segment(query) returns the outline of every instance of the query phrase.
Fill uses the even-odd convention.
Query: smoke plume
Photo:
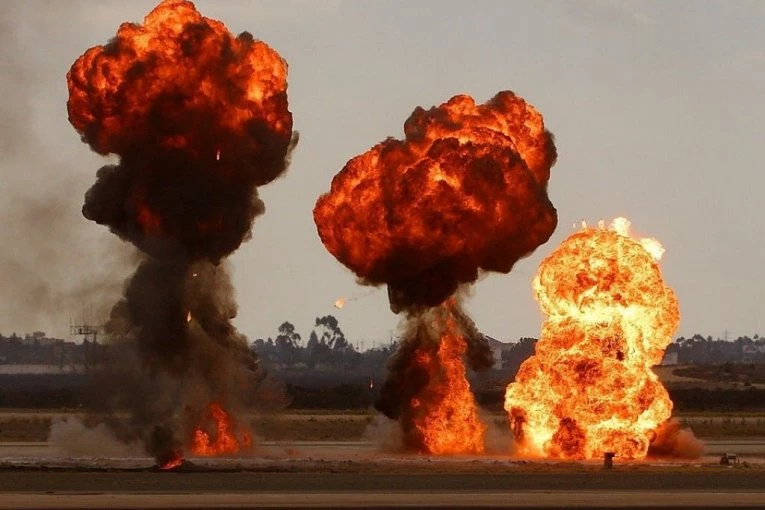
[[[462,355],[467,355],[471,369],[489,366],[490,350],[460,306],[455,294],[460,286],[474,282],[482,271],[510,272],[515,263],[549,239],[557,224],[557,214],[547,195],[547,182],[557,155],[552,136],[544,127],[541,115],[527,102],[507,90],[480,106],[468,96],[455,96],[446,103],[428,110],[416,108],[404,125],[405,140],[388,139],[349,161],[333,180],[330,191],[318,199],[313,215],[323,244],[342,263],[355,272],[365,284],[387,284],[392,311],[406,313],[405,332],[377,406],[385,415],[399,420],[412,449],[438,453],[477,451],[475,440],[467,448],[430,447],[433,427],[446,431],[458,421],[442,416],[445,409],[459,408],[462,415],[478,422],[473,399],[466,384]],[[460,390],[459,397],[441,390],[456,383]],[[483,433],[477,424],[473,436]]]
[[[131,412],[129,429],[162,464],[180,455],[213,403],[235,411],[245,404],[241,393],[250,391],[261,375],[245,338],[230,324],[237,311],[228,274],[222,261],[250,237],[253,220],[265,210],[256,189],[281,175],[287,167],[289,154],[296,141],[287,104],[286,64],[274,50],[245,32],[234,38],[221,22],[200,16],[192,3],[180,0],[166,0],[145,17],[143,25],[124,23],[108,44],[91,48],[75,62],[67,75],[69,121],[96,153],[119,155],[119,163],[100,168],[96,182],[85,195],[84,217],[108,227],[112,232],[139,248],[145,256],[125,286],[123,298],[113,307],[107,329],[119,354],[120,384],[109,403],[115,407],[127,407]]]
[[[60,78],[55,65],[44,65],[39,48],[48,44],[40,38],[35,45],[29,45],[29,34],[56,19],[58,24],[73,8],[58,3],[46,5],[45,9],[28,2],[5,3],[0,11],[0,64],[4,72],[0,84],[0,193],[0,215],[4,219],[0,234],[0,311],[2,334],[46,331],[50,337],[61,337],[67,333],[69,318],[87,310],[93,314],[107,313],[109,308],[100,306],[103,301],[111,303],[119,296],[122,277],[114,276],[129,265],[129,254],[120,249],[121,241],[83,222],[77,207],[72,207],[72,197],[80,195],[92,172],[78,172],[75,159],[58,145],[59,120],[50,116],[55,94],[49,87],[51,74],[59,85]]]

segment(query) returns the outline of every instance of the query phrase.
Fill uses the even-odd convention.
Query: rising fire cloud
[[[660,436],[664,455],[681,444],[665,436],[676,436],[677,426],[659,427],[671,417],[672,401],[651,367],[659,363],[679,323],[679,309],[675,293],[663,281],[658,262],[664,251],[657,240],[630,238],[628,221],[620,217],[609,227],[585,228],[569,237],[541,263],[533,283],[537,300],[546,318],[535,354],[522,364],[514,382],[506,388],[505,407],[522,453],[557,458],[583,459],[600,458],[609,451],[624,459],[639,459],[647,456],[652,440]]]
[[[405,140],[388,139],[349,161],[333,179],[330,191],[318,199],[313,214],[321,240],[331,254],[356,273],[365,284],[387,286],[392,311],[406,313],[405,329],[399,349],[389,366],[389,378],[383,386],[377,408],[400,423],[407,449],[429,453],[476,453],[483,450],[483,427],[478,419],[476,405],[468,386],[463,356],[473,370],[489,366],[491,355],[486,341],[460,307],[457,292],[461,285],[474,282],[481,271],[509,272],[517,261],[548,240],[557,225],[557,214],[547,195],[547,182],[557,155],[552,136],[544,127],[542,116],[530,105],[510,91],[501,92],[485,104],[478,105],[468,96],[460,95],[429,111],[418,107],[404,124]]]
[[[288,164],[289,155],[297,140],[287,102],[287,65],[278,53],[246,32],[234,37],[221,22],[201,16],[190,1],[165,0],[146,16],[142,24],[124,23],[107,45],[92,47],[74,63],[67,76],[69,121],[96,153],[119,155],[119,163],[102,167],[85,198],[83,214],[139,248],[143,254],[136,273],[127,281],[123,299],[114,306],[107,329],[121,357],[115,368],[121,375],[109,379],[119,385],[109,397],[110,409],[127,408],[132,412],[128,429],[122,431],[123,437],[140,439],[161,464],[178,462],[178,456],[198,435],[198,424],[210,422],[210,408],[236,410],[246,403],[242,395],[262,377],[245,338],[230,324],[237,310],[223,260],[250,237],[253,220],[265,210],[256,189],[282,175]],[[204,432],[212,437],[205,444],[215,444],[216,425]]]

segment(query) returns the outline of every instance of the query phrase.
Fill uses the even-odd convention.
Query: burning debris
[[[661,361],[663,353],[679,323],[678,303],[674,292],[663,282],[658,262],[664,250],[655,239],[633,239],[629,234],[629,221],[619,217],[609,228],[586,228],[573,234],[542,262],[533,283],[538,303],[547,317],[534,355],[523,363],[513,383],[507,387],[505,405],[517,441],[523,453],[557,458],[596,459],[611,451],[620,459],[644,459],[658,429],[664,445],[672,443],[662,425],[671,415],[672,403],[667,392],[650,368]]]
[[[509,272],[517,261],[548,240],[557,225],[557,214],[547,195],[547,181],[557,155],[551,134],[545,130],[541,115],[521,98],[506,90],[481,106],[462,94],[431,110],[417,108],[404,124],[405,141],[390,138],[349,161],[333,180],[331,190],[317,201],[314,217],[321,239],[330,252],[369,285],[387,284],[392,311],[406,313],[405,330],[399,349],[389,367],[389,377],[382,388],[377,408],[400,423],[408,449],[428,453],[474,453],[482,451],[484,427],[477,418],[477,409],[465,375],[464,356],[473,370],[490,366],[490,348],[458,304],[457,289],[476,280],[480,271]]]
[[[128,408],[132,416],[123,437],[139,438],[162,467],[181,465],[184,451],[206,433],[205,448],[226,445],[219,451],[233,451],[228,437],[221,437],[221,424],[208,418],[211,408],[227,415],[245,404],[243,395],[262,377],[245,338],[230,323],[236,312],[231,285],[223,260],[249,238],[254,218],[265,211],[256,189],[283,174],[297,137],[292,132],[292,117],[287,104],[287,64],[274,50],[245,31],[235,38],[221,22],[203,17],[190,1],[165,0],[145,17],[143,24],[123,23],[108,44],[91,48],[74,63],[67,75],[69,121],[96,153],[119,155],[119,164],[102,166],[93,187],[86,194],[83,214],[138,247],[144,254],[139,266],[126,285],[123,299],[113,307],[107,330],[123,356],[109,380],[119,386],[108,402],[112,409]]]
[[[194,454],[202,456],[211,456],[234,453],[243,448],[249,448],[252,444],[252,439],[246,428],[239,429],[234,420],[218,403],[210,403],[204,426],[198,426],[195,430],[191,449]],[[214,430],[214,435],[210,434],[206,430]]]

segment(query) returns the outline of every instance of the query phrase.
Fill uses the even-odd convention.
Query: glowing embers
[[[194,429],[191,450],[193,454],[201,456],[214,456],[234,453],[251,448],[252,442],[250,433],[245,429],[238,426],[233,418],[218,403],[211,403],[208,408],[201,424]]]
[[[645,458],[656,429],[671,416],[672,405],[667,392],[650,368],[660,362],[664,351],[679,323],[679,310],[675,294],[662,280],[658,260],[663,250],[657,240],[637,240],[629,236],[627,219],[614,220],[610,228],[586,228],[572,235],[542,262],[532,285],[541,309],[547,317],[534,355],[523,363],[514,382],[507,387],[505,404],[515,436],[522,453],[560,458],[601,458],[605,452],[614,452],[620,458]]]

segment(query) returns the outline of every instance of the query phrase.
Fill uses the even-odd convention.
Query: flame
[[[196,427],[193,434],[191,450],[195,455],[204,456],[214,456],[235,453],[253,446],[250,434],[245,430],[238,429],[232,417],[217,403],[211,403],[208,408],[207,416],[205,421],[215,430],[211,433],[200,426]]]
[[[164,461],[159,464],[159,469],[164,470],[171,470],[175,469],[179,467],[183,464],[184,459],[182,453],[178,450],[173,450],[167,460]]]
[[[346,303],[346,299],[344,298],[339,298],[335,301],[334,306],[338,309],[343,309]]]
[[[517,95],[505,90],[484,104],[478,104],[469,96],[459,95],[428,111],[418,107],[404,124],[405,140],[388,139],[349,161],[333,180],[330,192],[318,199],[313,215],[322,242],[335,257],[368,283],[387,283],[395,312],[413,305],[437,306],[454,293],[459,284],[475,281],[479,269],[507,273],[516,261],[547,240],[557,224],[556,213],[546,194],[546,187],[556,154],[551,134],[545,129],[541,114]]]
[[[443,332],[438,342],[419,346],[414,353],[411,371],[427,374],[427,382],[420,392],[413,396],[402,418],[406,448],[423,453],[439,455],[456,454],[475,454],[484,452],[484,436],[486,427],[479,419],[475,400],[470,388],[463,359],[466,353],[467,344],[451,314],[446,313],[444,323],[436,326],[443,328]]]
[[[252,198],[254,188],[274,180],[287,166],[284,157],[293,144],[292,116],[287,107],[287,64],[276,51],[246,32],[234,37],[222,22],[202,16],[190,1],[164,0],[145,17],[142,24],[123,23],[110,43],[91,48],[75,61],[66,77],[69,90],[68,110],[70,123],[98,154],[118,154],[121,163],[88,194],[83,212],[90,219],[111,226],[115,232],[154,254],[166,243],[143,242],[145,237],[167,237],[181,244],[192,258],[202,255],[216,261],[236,249],[249,232],[252,220],[260,208]],[[210,154],[220,163],[211,165]],[[232,156],[221,162],[223,152]]]
[[[261,41],[254,41],[251,35],[233,38],[222,22],[202,16],[191,2],[180,0],[164,0],[144,18],[143,24],[123,23],[118,29],[113,47],[96,46],[88,50],[72,67],[67,77],[70,89],[69,110],[71,123],[80,131],[97,135],[92,147],[102,154],[123,153],[131,131],[135,137],[145,135],[146,122],[158,114],[152,111],[158,96],[172,90],[188,109],[222,109],[226,113],[215,120],[236,131],[244,130],[247,123],[255,119],[267,119],[275,130],[284,133],[291,131],[291,118],[285,110],[283,94],[286,89],[287,65],[275,51]],[[243,96],[242,101],[232,102],[234,91],[231,86],[221,84],[219,75],[215,74],[224,54],[237,56],[226,62],[226,79],[237,80]],[[200,140],[191,140],[173,130],[162,133],[152,132],[163,137],[159,142],[166,147],[191,149],[190,144]],[[185,109],[179,108],[175,121],[182,126]],[[134,65],[138,62],[144,63],[139,83]],[[130,105],[130,109],[114,108],[118,101]],[[191,54],[197,60],[190,62]]]
[[[290,163],[288,155],[297,142],[287,96],[287,64],[274,49],[247,32],[233,35],[222,22],[201,15],[191,1],[163,0],[139,23],[123,23],[108,43],[90,48],[74,62],[67,74],[69,121],[94,152],[116,156],[116,163],[103,166],[85,198],[82,214],[133,244],[146,255],[123,294],[131,313],[120,326],[140,348],[136,366],[152,366],[149,372],[136,371],[141,381],[155,386],[139,399],[131,399],[132,424],[162,433],[140,434],[161,465],[177,445],[188,443],[198,415],[180,410],[201,394],[226,394],[232,405],[247,398],[240,390],[261,373],[242,336],[230,322],[236,314],[228,274],[220,263],[250,237],[254,219],[265,210],[256,190],[280,176]],[[226,438],[205,424],[199,430],[214,437],[199,437],[200,446],[213,449]],[[191,270],[198,270],[206,285],[186,285]],[[197,327],[184,332],[184,318],[190,323],[192,307]],[[166,377],[185,383],[178,387],[159,384]],[[136,385],[128,381],[117,390],[130,393]]]
[[[629,221],[618,217],[608,229],[586,227],[568,238],[541,263],[533,284],[540,307],[547,317],[534,355],[523,363],[513,383],[506,389],[505,404],[515,436],[523,453],[559,458],[599,458],[609,450],[621,458],[636,459],[645,457],[656,429],[671,416],[672,404],[668,394],[651,368],[662,360],[663,353],[679,323],[679,310],[675,293],[663,282],[656,254],[664,250],[656,240],[636,240],[629,236]]]
[[[466,378],[465,360],[474,368],[485,368],[490,352],[483,338],[468,333],[454,319],[456,312],[464,323],[468,317],[452,302],[460,285],[474,282],[481,271],[509,272],[517,261],[548,240],[557,225],[557,214],[546,193],[550,170],[557,157],[551,133],[546,129],[540,112],[511,91],[501,91],[483,105],[462,94],[430,109],[416,108],[404,124],[404,140],[389,138],[350,160],[332,180],[330,191],[319,198],[313,211],[318,233],[326,249],[367,284],[386,284],[391,308],[396,313],[407,311],[407,332],[390,364],[375,407],[387,416],[400,422],[407,449],[436,454],[483,452],[484,427],[478,419],[476,405]],[[425,323],[441,321],[436,327]]]

